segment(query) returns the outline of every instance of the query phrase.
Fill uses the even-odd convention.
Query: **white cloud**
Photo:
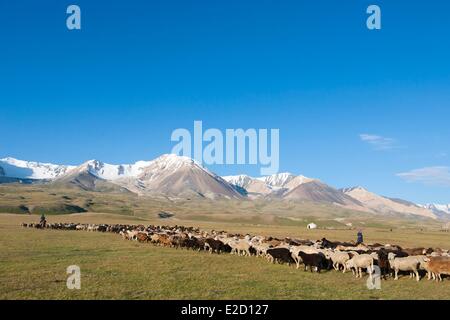
[[[424,185],[439,186],[450,187],[450,167],[442,166],[436,166],[434,167],[427,167],[413,170],[408,172],[402,173],[397,174],[397,176],[410,183],[416,182],[426,184]]]
[[[359,134],[360,138],[362,141],[367,143],[373,146],[375,150],[387,150],[391,149],[395,147],[395,139],[383,137],[378,135],[368,134]]]

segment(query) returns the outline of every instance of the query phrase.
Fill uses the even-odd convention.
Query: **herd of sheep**
[[[443,281],[443,276],[450,276],[450,251],[438,248],[422,248],[406,249],[396,245],[371,244],[371,245],[340,242],[334,242],[324,239],[317,241],[290,239],[279,239],[271,237],[231,234],[223,231],[219,232],[215,231],[207,232],[197,228],[177,226],[173,227],[165,226],[112,225],[104,224],[100,225],[68,223],[47,224],[45,228],[50,229],[115,233],[121,235],[123,239],[179,249],[184,248],[199,251],[206,251],[212,254],[230,253],[240,256],[253,256],[262,257],[273,263],[294,265],[299,269],[303,264],[305,270],[319,273],[323,270],[352,271],[357,278],[363,278],[363,272],[367,272],[371,279],[377,270],[382,278],[392,277],[397,281],[400,274],[406,274],[418,281],[421,279],[421,274],[426,275],[429,280]],[[22,224],[23,227],[44,228],[39,224]]]

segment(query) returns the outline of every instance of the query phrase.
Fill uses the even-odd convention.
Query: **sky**
[[[153,159],[172,150],[171,133],[178,128],[193,130],[194,120],[202,120],[204,128],[280,129],[280,171],[317,178],[337,188],[361,185],[378,194],[424,203],[450,203],[450,43],[449,2],[440,0],[415,1],[353,0],[290,1],[240,0],[89,1],[83,0],[59,1],[16,1],[0,2],[0,158],[10,156],[20,159],[63,164],[79,164],[91,158],[117,164]],[[261,167],[252,165],[215,165],[207,167],[220,175],[247,174],[258,177]],[[382,15],[382,30],[368,30],[366,8],[372,4],[380,5]],[[81,30],[68,30],[66,26],[67,6],[75,4],[81,8]]]

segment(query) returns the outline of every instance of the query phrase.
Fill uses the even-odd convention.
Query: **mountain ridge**
[[[387,198],[371,192],[364,188],[360,186],[352,188],[342,189],[343,193],[359,201],[365,207],[372,210],[373,212],[383,214],[389,214],[396,213],[409,214],[427,217],[434,219],[436,219],[436,215],[429,210],[427,210],[413,203],[404,200]]]
[[[436,215],[441,218],[448,219],[450,219],[450,204],[427,204],[425,205],[418,205],[420,206],[431,211]]]
[[[426,217],[433,219],[450,216],[450,206],[436,205],[427,205],[421,206],[405,200],[384,197],[371,192],[360,186],[351,188],[339,189],[334,188],[319,180],[289,173],[281,173],[269,176],[256,178],[245,175],[230,176],[220,177],[192,159],[175,155],[167,154],[150,161],[138,161],[133,164],[112,165],[98,160],[89,160],[78,166],[68,166],[37,162],[18,160],[11,157],[0,159],[0,183],[17,182],[23,182],[32,183],[36,181],[41,181],[58,186],[65,185],[91,191],[98,191],[131,192],[142,196],[151,195],[176,198],[189,198],[194,197],[214,199],[220,198],[245,200],[262,199],[301,202],[306,201],[331,204],[360,211],[369,211],[375,214],[391,214],[398,213]]]

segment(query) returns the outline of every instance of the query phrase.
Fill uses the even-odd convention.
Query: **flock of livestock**
[[[223,231],[219,232],[215,231],[207,232],[197,228],[178,226],[173,227],[165,226],[112,225],[104,224],[100,225],[68,223],[57,223],[44,225],[38,224],[21,224],[24,227],[99,232],[107,232],[120,234],[123,239],[179,249],[183,248],[198,251],[204,251],[214,254],[230,253],[240,256],[253,256],[262,257],[273,263],[294,265],[299,269],[303,264],[305,271],[319,272],[323,270],[350,271],[358,278],[363,278],[363,272],[367,272],[371,279],[374,274],[378,274],[384,279],[391,277],[398,281],[399,275],[408,275],[418,281],[425,275],[430,280],[443,281],[443,277],[450,275],[450,254],[448,249],[432,248],[422,248],[406,249],[396,245],[390,245],[374,244],[370,245],[340,242],[334,242],[324,239],[317,241],[290,239],[279,239],[271,237],[231,234]]]

